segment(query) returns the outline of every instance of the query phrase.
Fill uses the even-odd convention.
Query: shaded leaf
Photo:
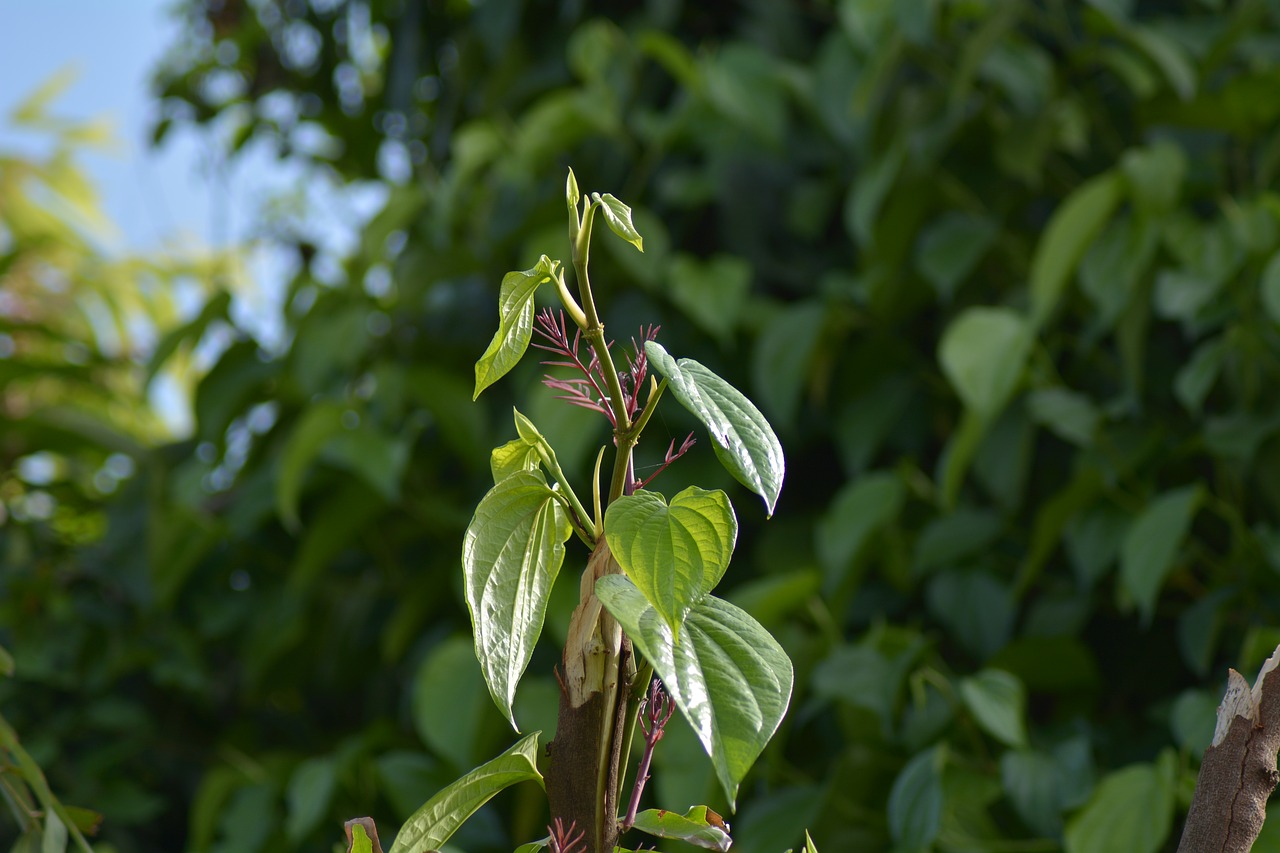
[[[975,675],[961,680],[960,694],[966,706],[982,729],[1010,747],[1026,747],[1025,713],[1026,695],[1022,683],[1010,673],[995,669],[984,669]]]
[[[898,849],[912,851],[928,849],[937,836],[940,828],[944,799],[942,781],[942,770],[947,758],[944,745],[939,745],[915,756],[903,769],[896,779],[890,791],[887,812],[890,831]]]
[[[1107,171],[1088,180],[1069,195],[1054,213],[1037,245],[1031,262],[1030,279],[1030,319],[1032,328],[1039,330],[1054,309],[1085,251],[1110,218],[1121,199],[1122,182],[1115,172]]]
[[[297,845],[314,829],[328,812],[336,781],[335,761],[331,756],[309,758],[298,764],[291,775],[286,791],[287,817],[285,823],[285,831],[291,842]]]
[[[1135,764],[1113,772],[1100,781],[1087,805],[1068,822],[1064,838],[1066,853],[1153,853],[1162,849],[1172,827],[1174,808],[1174,782],[1177,760],[1171,751],[1166,751],[1155,764]]]
[[[1198,484],[1164,492],[1149,503],[1140,516],[1134,520],[1120,548],[1120,583],[1133,597],[1145,623],[1150,623],[1161,587],[1173,567],[1194,515],[1204,497]]]

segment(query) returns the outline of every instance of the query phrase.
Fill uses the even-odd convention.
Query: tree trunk
[[[579,604],[573,614],[563,657],[563,671],[560,677],[561,693],[556,735],[548,747],[550,761],[545,781],[552,815],[574,837],[581,831],[587,840],[587,853],[611,853],[616,843],[620,765],[628,708],[628,653],[619,624],[600,604],[593,591],[597,578],[621,571],[602,536],[582,576]]]
[[[1280,749],[1280,677],[1266,678],[1280,661],[1280,646],[1263,666],[1252,689],[1238,672],[1230,670],[1226,694],[1218,710],[1218,722],[1213,741],[1205,753],[1179,848],[1179,853],[1248,853],[1261,830],[1265,819],[1267,800],[1280,779],[1277,769],[1277,753]]]

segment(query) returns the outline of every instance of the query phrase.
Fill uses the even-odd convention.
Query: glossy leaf
[[[1152,500],[1131,526],[1122,543],[1120,555],[1120,575],[1123,588],[1132,595],[1145,622],[1149,623],[1153,616],[1159,592],[1174,565],[1195,513],[1203,498],[1200,486],[1192,485],[1166,492]]]
[[[983,669],[974,676],[965,678],[960,683],[960,695],[969,711],[982,729],[1008,746],[1015,747],[1026,747],[1025,711],[1026,701],[1025,689],[1016,676],[1002,670],[992,669]]]
[[[676,839],[698,847],[723,853],[727,853],[732,843],[727,826],[720,816],[705,806],[694,806],[683,815],[662,809],[647,809],[637,813],[634,828],[657,837]]]
[[[524,355],[532,336],[535,292],[541,284],[550,280],[558,263],[543,255],[535,267],[522,271],[509,272],[503,277],[499,297],[499,327],[487,348],[475,365],[475,381],[474,400],[487,387],[511,370]]]
[[[515,439],[491,450],[490,459],[491,471],[495,485],[513,474],[536,470],[539,465],[540,459],[537,448],[522,439]]]
[[[1155,764],[1135,764],[1113,772],[1100,781],[1087,805],[1068,822],[1064,839],[1066,853],[1154,853],[1162,848],[1172,828],[1175,800],[1175,775],[1177,771],[1177,757],[1170,751],[1165,751]]]
[[[599,208],[611,230],[625,241],[635,246],[638,250],[643,252],[643,239],[633,224],[631,208],[610,194],[595,195]]]
[[[657,343],[650,341],[644,346],[650,362],[669,382],[671,391],[678,401],[698,418],[708,430],[718,459],[737,480],[762,497],[771,516],[781,490],[785,471],[785,460],[781,445],[768,422],[760,412],[745,396],[700,363],[687,358],[676,361]]]
[[[440,791],[417,810],[399,830],[389,853],[415,853],[440,848],[470,816],[501,790],[523,781],[535,781],[542,785],[542,777],[536,768],[539,731],[523,738],[501,755],[472,771]]]
[[[627,575],[667,623],[676,638],[680,636],[680,627],[690,610],[714,589],[726,570],[736,542],[737,521],[727,495],[720,490],[710,491],[691,486],[674,496],[669,506],[660,494],[644,490],[618,498],[610,505],[605,517],[605,535],[613,555]]]
[[[710,595],[689,612],[679,643],[664,620],[631,581],[622,575],[609,575],[598,580],[595,592],[606,609],[619,621],[640,655],[649,661],[709,755],[731,805],[736,801],[737,787],[778,727],[789,704],[793,677],[791,662],[775,638],[743,610]]]
[[[467,603],[471,616],[477,656],[493,699],[514,728],[515,724],[511,706],[520,677],[527,666],[543,624],[548,598],[564,557],[564,543],[571,532],[568,516],[555,491],[548,487],[540,472],[519,472],[498,483],[482,499],[464,537],[463,558]]]
[[[1030,320],[1033,328],[1037,329],[1043,325],[1058,303],[1086,249],[1102,229],[1120,202],[1122,186],[1120,176],[1109,171],[1094,177],[1072,192],[1062,203],[1049,222],[1032,258],[1029,283],[1031,304]]]

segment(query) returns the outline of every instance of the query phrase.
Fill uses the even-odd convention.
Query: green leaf
[[[927,850],[937,836],[940,828],[943,805],[942,771],[946,760],[946,748],[941,744],[915,756],[904,768],[894,782],[889,794],[888,809],[889,828],[897,849],[905,851]]]
[[[530,444],[522,439],[516,439],[491,450],[490,467],[495,485],[515,473],[531,471],[538,469],[540,459],[537,447]]]
[[[213,322],[219,320],[227,320],[231,301],[231,294],[224,290],[218,290],[197,315],[190,321],[168,332],[155,347],[148,362],[143,385],[144,389],[149,387],[154,378],[165,363],[184,342],[198,343]]]
[[[336,781],[336,769],[333,757],[313,757],[298,764],[291,775],[286,791],[286,801],[288,809],[285,830],[288,837],[294,845],[300,844],[328,812]]]
[[[625,241],[635,246],[639,251],[643,252],[643,239],[633,224],[631,208],[610,194],[594,194],[595,200],[604,216],[609,227],[614,233]]]
[[[696,324],[711,335],[723,346],[729,346],[750,289],[751,267],[745,260],[721,254],[704,261],[690,255],[681,253],[674,258],[668,268],[669,292],[671,300]]]
[[[659,493],[642,490],[616,499],[608,508],[605,518],[605,533],[610,549],[621,567],[671,628],[673,637],[679,638],[680,628],[691,609],[711,592],[725,573],[736,542],[737,521],[727,495],[722,490],[708,491],[692,486],[675,495],[669,506]]]
[[[1153,853],[1162,849],[1172,827],[1175,799],[1175,780],[1177,760],[1172,751],[1165,751],[1155,764],[1135,764],[1116,771],[1101,779],[1086,807],[1069,820],[1064,837],[1066,853]]]
[[[1005,744],[1012,747],[1025,747],[1027,739],[1024,720],[1026,700],[1025,689],[1017,677],[1005,671],[994,669],[983,669],[974,676],[961,679],[960,694],[966,706],[982,729]]]
[[[1206,341],[1197,347],[1188,360],[1179,370],[1174,381],[1174,394],[1189,413],[1197,416],[1201,413],[1204,402],[1217,380],[1229,351],[1225,336],[1219,336]],[[1280,301],[1280,265],[1277,269],[1277,298]],[[1280,309],[1279,301],[1276,309]]]
[[[307,408],[290,433],[281,453],[275,491],[275,500],[277,512],[286,528],[295,531],[300,528],[299,503],[304,478],[311,463],[329,440],[343,430],[342,417],[345,407],[334,402],[321,402]]]
[[[543,255],[536,266],[528,270],[508,272],[504,277],[501,285],[499,303],[500,325],[488,347],[475,366],[476,384],[472,399],[478,398],[481,392],[508,372],[518,363],[527,349],[532,333],[535,293],[541,284],[549,280],[559,264]]]
[[[522,739],[501,755],[472,771],[440,791],[417,810],[406,822],[397,834],[389,853],[413,853],[440,848],[470,816],[501,790],[523,781],[537,781],[541,786],[542,778],[536,767],[539,732],[534,732]]]
[[[564,541],[572,534],[568,516],[555,491],[548,487],[540,472],[519,472],[496,484],[482,499],[464,536],[463,559],[467,602],[472,620],[476,652],[495,703],[515,728],[511,705],[520,678],[527,666],[543,625],[548,597],[564,557]]]
[[[566,182],[565,195],[567,207],[576,220],[577,216],[577,207],[581,198],[579,188],[572,168],[569,168]]]
[[[1030,318],[1032,328],[1039,330],[1052,313],[1086,249],[1102,229],[1120,202],[1122,183],[1116,172],[1107,171],[1087,181],[1071,193],[1054,213],[1037,245],[1031,262],[1030,281]]]
[[[994,242],[1000,232],[997,224],[986,218],[958,212],[950,211],[940,217],[922,232],[915,257],[916,266],[944,303],[950,302],[958,286],[973,270]]]
[[[668,625],[629,579],[622,575],[609,575],[596,582],[595,592],[606,609],[620,622],[639,654],[649,661],[711,758],[718,777],[732,807],[741,781],[778,727],[790,701],[793,673],[789,658],[771,634],[742,609],[709,595],[689,612],[679,644]]]
[[[359,823],[353,822],[349,822],[350,836],[350,842],[347,853],[374,853],[373,842],[364,826]]]
[[[1081,447],[1090,447],[1101,418],[1100,413],[1087,396],[1063,387],[1050,387],[1035,391],[1027,396],[1027,410],[1033,420],[1065,440]]]
[[[1262,305],[1273,322],[1280,323],[1280,250],[1271,256],[1262,273],[1260,282]]]
[[[636,814],[634,828],[657,837],[677,839],[701,848],[727,853],[732,843],[727,826],[720,816],[705,806],[695,806],[683,815],[660,809],[647,809]]]
[[[482,672],[478,666],[471,638],[456,636],[445,640],[433,648],[421,663],[414,677],[411,699],[412,719],[419,737],[434,753],[447,759],[459,768],[470,767],[477,758],[477,745],[482,727],[489,726],[493,720],[486,717],[487,692]]]
[[[892,522],[900,512],[906,497],[906,490],[899,476],[892,472],[881,471],[870,473],[852,481],[839,491],[818,523],[815,533],[817,555],[824,569],[825,587],[829,592],[843,579],[852,564],[876,532]]]
[[[676,399],[699,419],[708,430],[718,459],[737,480],[762,497],[771,517],[782,487],[785,470],[785,460],[781,445],[768,422],[756,407],[736,389],[698,362],[687,358],[676,361],[657,342],[649,341],[645,346],[649,361],[669,382]]]
[[[828,314],[828,308],[822,301],[808,300],[790,305],[770,318],[757,339],[752,360],[754,386],[765,409],[785,428],[794,426],[803,393],[809,384],[810,372]]]
[[[1176,207],[1187,168],[1186,157],[1181,148],[1169,141],[1160,141],[1148,147],[1126,151],[1121,160],[1121,169],[1130,189],[1130,194],[1138,211],[1149,217],[1163,214]]]
[[[1129,529],[1122,543],[1120,557],[1120,575],[1122,587],[1132,595],[1137,604],[1144,623],[1150,624],[1161,587],[1174,564],[1193,517],[1204,496],[1199,485],[1191,485],[1163,493],[1151,501]]]
[[[12,677],[15,671],[15,662],[10,652],[4,647],[0,645],[0,676]]]
[[[1005,406],[1020,380],[1032,342],[1031,329],[1021,315],[1011,309],[995,307],[977,307],[967,309],[953,320],[944,332],[939,345],[939,361],[948,379],[965,405],[985,420],[993,419]]]
[[[46,817],[41,849],[41,853],[64,853],[67,848],[69,839],[67,829],[55,810],[49,810]]]
[[[806,829],[805,838],[806,843],[805,846],[805,853],[818,853],[818,849],[812,840],[808,831]]]

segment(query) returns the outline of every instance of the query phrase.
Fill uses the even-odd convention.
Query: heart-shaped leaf
[[[692,486],[676,495],[668,506],[660,494],[643,490],[617,499],[610,505],[605,518],[605,533],[610,549],[622,568],[667,623],[676,637],[690,609],[715,587],[726,570],[736,541],[737,521],[726,494],[720,490],[710,491]]]
[[[731,385],[697,361],[687,358],[676,361],[657,343],[650,341],[645,344],[647,357],[656,370],[666,378],[675,397],[704,424],[711,436],[717,457],[737,480],[763,498],[768,514],[772,514],[780,493],[785,472],[785,459],[781,445],[767,420],[755,405]]]
[[[732,806],[741,781],[776,730],[788,706],[792,689],[793,671],[791,661],[772,635],[744,610],[710,595],[690,611],[678,645],[668,624],[625,575],[608,575],[596,581],[596,597],[623,627],[637,652],[649,661],[710,756],[717,775]]]
[[[473,399],[477,398],[481,392],[511,370],[523,356],[531,339],[534,310],[534,296],[538,287],[544,282],[549,281],[559,263],[542,255],[537,265],[529,270],[508,272],[504,277],[501,285],[499,303],[500,325],[488,347],[475,366],[476,381]]]
[[[464,822],[499,791],[522,781],[536,781],[542,784],[542,778],[536,767],[539,731],[523,738],[501,755],[465,775],[438,792],[411,816],[396,835],[390,853],[415,853],[440,848]]]
[[[564,557],[564,542],[571,533],[568,515],[555,491],[549,488],[539,470],[514,473],[492,488],[482,499],[465,534],[463,552],[466,600],[472,619],[476,653],[494,701],[514,727],[511,707],[516,688],[542,629],[548,597]]]

